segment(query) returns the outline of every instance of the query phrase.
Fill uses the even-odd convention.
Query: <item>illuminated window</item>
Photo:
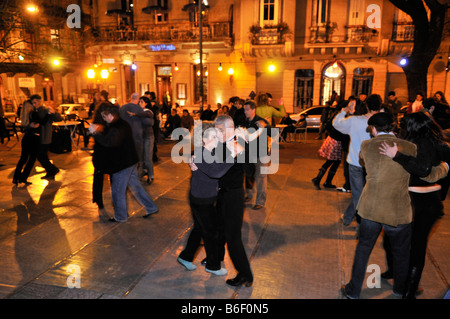
[[[172,72],[172,67],[170,66],[157,66],[157,75],[160,76],[170,76]]]
[[[343,75],[343,71],[336,62],[326,68],[324,72],[324,75],[331,78],[338,78]]]
[[[200,72],[200,66],[199,64],[195,64],[194,66],[193,64],[194,84],[194,88],[195,96],[194,94],[195,103],[199,103],[200,101],[200,79],[201,77],[199,76]],[[206,76],[206,73],[207,69],[204,65],[203,70],[203,98],[203,102],[207,102],[207,96],[208,90],[207,86],[208,80],[207,82],[208,76]]]
[[[345,70],[342,64],[338,63],[336,60],[327,64],[324,68],[322,72],[321,92],[319,104],[324,105],[325,101],[329,101],[334,92],[341,97],[345,97]]]
[[[54,48],[59,49],[61,48],[60,37],[60,30],[58,29],[51,29],[50,32],[50,37],[51,43]]]
[[[260,3],[260,22],[261,26],[268,25],[274,25],[278,24],[280,20],[279,15],[282,0],[261,0]]]
[[[315,25],[319,25],[326,24],[328,21],[329,1],[330,0],[313,0],[313,24]]]

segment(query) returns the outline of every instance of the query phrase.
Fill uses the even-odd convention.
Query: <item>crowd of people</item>
[[[192,175],[189,199],[194,221],[194,225],[185,249],[177,260],[191,271],[196,268],[192,261],[203,239],[207,256],[204,262],[206,271],[218,276],[227,275],[227,270],[220,265],[227,247],[232,262],[238,273],[235,278],[229,279],[225,282],[230,286],[253,285],[253,275],[242,241],[241,234],[245,202],[251,200],[254,195],[256,199],[254,210],[264,207],[266,197],[267,177],[260,168],[267,164],[261,163],[260,156],[267,156],[267,149],[258,149],[257,153],[251,155],[249,143],[258,143],[264,128],[270,128],[269,121],[257,115],[260,105],[264,111],[265,116],[272,116],[267,95],[258,98],[258,107],[255,101],[236,98],[229,99],[231,107],[228,112],[224,106],[214,113],[208,108],[199,116],[204,118],[200,147],[202,152],[208,152],[214,155],[218,147],[224,149],[223,158],[215,163],[191,162]],[[128,188],[147,213],[142,217],[148,217],[158,212],[158,208],[142,184],[146,182],[150,184],[154,179],[153,160],[156,133],[153,128],[159,128],[158,115],[159,109],[153,96],[140,96],[136,93],[132,94],[129,103],[119,106],[108,102],[107,92],[102,92],[95,99],[90,111],[92,119],[89,129],[90,135],[94,138],[93,157],[94,172],[92,191],[93,202],[103,209],[103,186],[105,174],[110,177],[110,186],[114,215],[108,221],[115,222],[126,222],[128,217],[127,200],[126,195]],[[183,127],[191,134],[195,131],[193,118],[186,108],[180,118],[175,107],[163,126],[168,137],[175,128]],[[273,114],[284,117],[284,107],[282,104]],[[237,156],[244,156],[245,162],[237,162]]]
[[[358,240],[353,263],[351,280],[340,289],[344,296],[351,299],[359,298],[370,254],[382,229],[383,231],[383,246],[386,252],[387,269],[380,277],[387,279],[394,279],[393,291],[395,295],[408,299],[414,299],[420,291],[419,286],[421,275],[424,267],[427,242],[432,228],[443,214],[443,203],[449,186],[448,169],[450,157],[449,130],[450,109],[442,92],[436,92],[433,97],[424,100],[423,95],[418,93],[415,100],[408,103],[404,109],[392,90],[384,104],[378,94],[368,96],[364,94],[356,98],[352,96],[347,101],[339,101],[339,97],[328,102],[324,112],[320,134],[327,136],[319,149],[319,155],[326,160],[312,182],[316,189],[320,191],[320,181],[329,168],[328,176],[323,186],[327,188],[337,188],[331,183],[341,161],[345,163],[344,170],[345,183],[341,191],[351,192],[351,201],[342,216],[342,223],[347,226],[356,219]]]
[[[236,277],[225,281],[230,286],[250,286],[253,282],[253,274],[242,242],[241,233],[245,203],[255,200],[253,210],[263,209],[267,195],[267,173],[263,172],[270,149],[270,138],[281,138],[271,135],[274,118],[280,118],[282,123],[295,128],[306,126],[305,117],[293,124],[281,100],[278,106],[274,106],[270,94],[260,94],[254,99],[229,98],[229,106],[218,104],[216,112],[208,105],[200,114],[202,129],[196,131],[193,117],[186,108],[179,117],[178,108],[162,110],[153,92],[147,92],[143,96],[133,93],[128,104],[121,106],[108,102],[107,91],[95,96],[89,112],[92,119],[87,137],[94,137],[93,160],[94,171],[92,191],[93,201],[100,209],[104,208],[102,195],[105,174],[110,176],[111,192],[114,214],[109,220],[113,222],[125,222],[128,217],[126,193],[128,188],[146,211],[145,217],[155,214],[158,208],[142,183],[151,184],[155,178],[153,164],[157,157],[157,139],[161,132],[167,139],[176,128],[182,127],[195,136],[193,154],[202,154],[199,160],[193,155],[189,165],[192,172],[189,199],[194,225],[184,249],[177,258],[178,262],[191,271],[195,269],[194,259],[203,239],[206,257],[201,263],[205,265],[205,271],[221,277],[229,273],[222,266],[226,247],[237,273]],[[407,298],[415,298],[424,266],[427,241],[433,225],[443,214],[443,202],[448,188],[448,168],[450,149],[448,142],[450,108],[441,91],[426,100],[419,93],[402,114],[402,106],[392,91],[385,102],[377,94],[353,96],[344,101],[336,95],[328,102],[323,114],[319,138],[326,137],[318,151],[325,161],[312,181],[314,188],[320,191],[321,181],[328,171],[323,187],[351,193],[351,199],[342,216],[342,222],[346,227],[356,219],[358,242],[355,253],[351,280],[341,290],[347,298],[359,298],[369,257],[380,231],[384,230],[383,246],[386,250],[387,270],[381,276],[394,279],[394,293]],[[22,140],[22,152],[13,177],[13,184],[30,184],[27,179],[37,159],[46,170],[45,179],[53,180],[59,169],[49,161],[48,152],[52,134],[52,122],[62,120],[61,116],[51,107],[43,107],[39,95],[33,95],[23,105],[21,118],[25,133]],[[339,188],[332,183],[341,161],[344,161],[344,186]],[[160,125],[162,112],[167,115],[164,125]]]

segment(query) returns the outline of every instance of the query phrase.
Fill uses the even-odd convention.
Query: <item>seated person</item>
[[[179,115],[177,114],[177,110],[178,109],[174,108],[171,110],[171,114],[168,117],[164,125],[164,137],[167,138],[172,134],[173,130],[181,126],[181,119]]]
[[[280,123],[281,124],[289,125],[281,132],[281,136],[286,142],[287,134],[290,133],[294,133],[297,128],[306,128],[307,125],[306,120],[306,114],[301,114],[299,119],[298,122],[296,122],[290,118],[288,114],[287,113]]]

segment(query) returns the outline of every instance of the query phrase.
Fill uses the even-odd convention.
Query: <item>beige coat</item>
[[[407,224],[412,222],[412,211],[408,189],[410,175],[402,166],[386,156],[379,153],[379,147],[382,142],[387,142],[391,147],[395,141],[401,153],[408,155],[416,156],[417,148],[415,144],[398,138],[391,134],[381,134],[369,140],[364,141],[361,145],[360,159],[367,172],[366,183],[357,206],[358,214],[363,218],[380,223],[396,227],[400,224]]]

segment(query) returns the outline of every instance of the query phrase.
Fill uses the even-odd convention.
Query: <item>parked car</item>
[[[325,107],[326,106],[313,106],[309,108],[308,108],[290,116],[292,120],[295,120],[296,122],[300,119],[300,115],[302,114],[306,114],[306,115],[307,128],[320,128],[321,123],[320,120],[322,112]]]
[[[60,112],[62,116],[76,115],[77,116],[83,119],[88,118],[88,109],[85,105],[81,104],[61,104],[58,108],[58,112]]]

